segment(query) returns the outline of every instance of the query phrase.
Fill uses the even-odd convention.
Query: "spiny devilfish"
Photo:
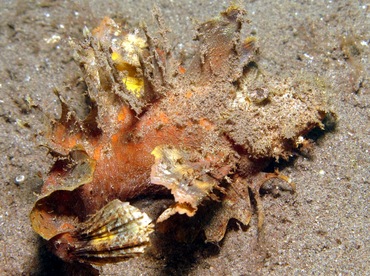
[[[291,183],[290,179],[278,173],[265,173],[261,171],[274,159],[289,158],[301,143],[302,137],[315,127],[323,127],[322,121],[328,112],[323,88],[302,78],[280,80],[258,70],[256,39],[250,36],[242,40],[241,31],[246,24],[245,11],[231,6],[217,17],[198,26],[199,47],[187,70],[172,54],[163,30],[159,33],[163,36],[153,38],[144,26],[141,31],[130,32],[122,28],[111,19],[106,17],[91,33],[85,28],[86,39],[80,43],[70,42],[75,50],[75,59],[80,65],[87,94],[88,111],[84,116],[70,108],[57,91],[62,107],[61,118],[52,123],[48,136],[51,152],[57,159],[44,182],[41,194],[30,213],[33,229],[50,243],[55,254],[65,260],[101,264],[120,261],[126,258],[142,254],[150,242],[149,235],[155,230],[149,216],[129,204],[135,198],[163,194],[170,189],[174,202],[157,219],[158,224],[169,220],[175,213],[193,217],[202,208],[217,203],[218,208],[202,227],[207,241],[218,242],[223,238],[228,221],[233,217],[247,226],[252,214],[249,194],[251,190],[256,199],[261,228],[263,215],[259,191],[263,183],[272,178],[280,178]]]

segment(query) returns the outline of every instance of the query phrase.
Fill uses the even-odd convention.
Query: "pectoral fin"
[[[110,202],[85,222],[78,224],[75,231],[61,234],[56,236],[51,240],[54,247],[55,254],[67,261],[76,261],[101,265],[108,263],[118,262],[128,258],[135,257],[141,255],[150,244],[149,236],[154,230],[153,225],[149,216],[127,202],[122,202],[117,199]]]

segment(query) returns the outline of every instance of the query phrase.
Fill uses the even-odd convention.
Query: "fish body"
[[[201,207],[211,201],[219,201],[221,208],[203,227],[208,241],[218,242],[223,238],[229,219],[235,218],[247,225],[251,217],[250,190],[259,198],[259,189],[267,179],[275,177],[290,181],[279,174],[267,174],[262,171],[274,159],[289,158],[297,148],[303,136],[316,127],[323,127],[322,121],[327,113],[326,100],[321,87],[309,87],[305,81],[288,79],[282,81],[262,73],[257,64],[258,50],[255,37],[241,38],[241,30],[247,22],[244,10],[231,6],[219,16],[199,25],[197,39],[200,46],[186,71],[173,55],[164,37],[153,38],[144,27],[143,35],[125,30],[109,18],[105,18],[98,27],[91,32],[85,30],[86,39],[79,44],[72,42],[76,60],[80,65],[87,94],[88,112],[83,116],[73,111],[58,93],[62,106],[61,118],[52,123],[48,136],[52,153],[57,160],[45,180],[41,194],[31,213],[31,220],[34,230],[50,243],[55,253],[64,260],[102,264],[140,255],[149,244],[149,236],[153,231],[153,224],[147,215],[128,203],[136,198],[171,193],[174,201],[157,219],[157,223],[162,223],[177,214],[193,217]]]

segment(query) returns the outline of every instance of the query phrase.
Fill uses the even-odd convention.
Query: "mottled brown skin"
[[[243,145],[236,145],[223,126],[229,122],[224,117],[233,112],[230,106],[237,88],[234,83],[242,77],[256,50],[255,45],[251,41],[241,42],[240,32],[245,12],[232,6],[218,18],[200,25],[198,39],[201,45],[188,70],[183,74],[183,69],[176,71],[167,59],[166,52],[157,45],[151,45],[148,34],[148,48],[143,50],[141,64],[150,100],[140,114],[136,113],[135,108],[110,91],[115,83],[105,83],[106,91],[101,95],[113,94],[105,98],[100,98],[99,94],[91,96],[97,103],[90,108],[95,115],[97,127],[69,115],[64,103],[61,119],[53,124],[49,137],[53,149],[59,153],[58,160],[45,180],[40,199],[36,203],[31,215],[31,220],[35,231],[50,242],[54,252],[64,260],[74,261],[71,252],[76,241],[74,236],[78,223],[83,221],[114,199],[129,201],[140,196],[150,195],[169,192],[163,187],[151,183],[151,169],[155,161],[152,151],[158,146],[164,145],[196,151],[204,156],[204,162],[208,164],[210,169],[207,173],[219,182],[221,192],[219,196],[222,207],[207,225],[203,225],[208,241],[219,241],[223,238],[229,218],[236,218],[247,226],[251,216],[249,189],[256,196],[259,218],[263,219],[262,207],[259,195],[259,189],[267,179],[275,177],[288,180],[279,174],[266,174],[261,172],[271,161],[271,156],[252,158]],[[318,125],[326,114],[318,109],[315,122],[309,122],[297,135],[302,135]],[[289,155],[296,146],[295,139],[284,141],[282,156]],[[90,92],[101,87],[92,87],[93,79],[90,72],[86,69],[85,80]],[[97,37],[102,38],[107,27],[107,19],[95,32]],[[62,182],[67,179],[72,188],[65,189]],[[75,158],[69,153],[80,150],[82,154]],[[79,166],[86,169],[81,169],[81,176],[72,169]],[[109,113],[110,105],[118,111]],[[168,72],[177,72],[175,76],[168,76]],[[81,67],[88,66],[86,62],[81,62]],[[162,69],[165,60],[167,68]]]
[[[155,159],[151,153],[156,146],[163,144],[198,149],[208,135],[208,128],[198,127],[196,135],[190,135],[186,133],[187,129],[193,127],[189,121],[186,128],[178,127],[171,124],[165,125],[159,129],[156,125],[160,121],[167,120],[167,116],[163,113],[148,112],[138,121],[132,116],[131,123],[136,126],[131,129],[125,126],[111,137],[101,136],[98,142],[93,143],[95,152],[90,155],[97,158],[92,182],[86,184],[72,191],[57,191],[47,198],[45,203],[40,211],[44,214],[43,224],[53,230],[47,232],[53,237],[50,242],[52,250],[61,258],[68,261],[74,260],[70,253],[76,240],[71,233],[76,229],[75,217],[82,221],[114,199],[119,199],[123,201],[129,201],[139,196],[169,193],[163,187],[150,183],[150,171]],[[225,156],[214,156],[212,162],[219,168],[217,178],[222,179],[228,174],[233,164],[226,163],[219,162]],[[61,171],[53,169],[45,181],[43,191],[48,190],[51,186],[58,185]],[[110,154],[109,158],[99,150],[106,144],[107,140],[111,143]],[[62,145],[64,139],[54,136],[53,142]],[[145,135],[135,139],[137,133],[145,133]],[[223,152],[231,152],[231,146]],[[69,133],[65,133],[59,137],[65,137]],[[225,140],[225,145],[229,145],[225,138],[220,138]]]
[[[65,201],[67,197],[74,203],[67,208],[82,220],[102,207],[108,202],[116,198],[125,201],[132,199],[140,195],[152,194],[158,192],[163,192],[164,188],[150,183],[150,173],[151,167],[154,163],[154,157],[150,154],[156,146],[164,144],[197,149],[202,145],[204,138],[208,136],[208,130],[198,126],[196,135],[189,135],[186,130],[192,126],[190,121],[186,128],[175,126],[171,124],[164,125],[159,130],[157,126],[158,122],[167,120],[167,116],[162,112],[158,113],[149,111],[138,121],[132,116],[130,122],[135,127],[131,129],[126,125],[111,137],[100,136],[99,140],[91,142],[94,146],[94,152],[87,154],[96,157],[96,164],[93,181],[71,192],[67,192],[68,196],[61,192],[57,199],[50,200],[50,203],[55,204],[54,210],[58,209],[61,201]],[[60,170],[52,170],[45,182],[43,188],[44,192],[48,190],[49,186],[58,185],[57,180],[60,176]],[[53,142],[64,146],[64,137],[68,136],[68,133],[58,133],[60,135],[52,137]],[[100,151],[107,143],[111,143],[110,153],[109,157]],[[219,167],[225,167],[229,168],[230,164],[217,163],[224,156],[217,156],[213,161]],[[79,144],[78,139],[74,144],[68,141],[70,149]],[[230,171],[227,170],[217,177],[222,178]],[[137,138],[138,133],[145,133],[145,135]],[[60,221],[53,221],[54,224],[60,224]],[[64,209],[59,212],[66,213]],[[75,226],[69,224],[72,228]],[[225,144],[228,144],[225,139]]]
[[[88,214],[99,209],[109,201],[114,198],[118,198],[124,201],[132,199],[138,196],[152,193],[162,189],[150,183],[150,169],[154,162],[154,157],[150,154],[156,146],[164,144],[197,149],[201,145],[203,140],[207,135],[206,131],[198,131],[196,136],[191,136],[187,134],[185,128],[179,128],[170,124],[162,127],[158,130],[155,125],[160,119],[156,114],[148,113],[140,121],[130,133],[124,132],[117,133],[114,137],[111,150],[112,156],[109,158],[102,156],[97,163],[93,182],[82,187],[79,195],[84,199],[84,206]],[[136,139],[137,133],[145,131],[145,136]],[[161,113],[162,120],[165,115]]]

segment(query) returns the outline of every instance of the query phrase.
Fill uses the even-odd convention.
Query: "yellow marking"
[[[136,77],[137,71],[135,66],[124,61],[123,57],[118,53],[114,51],[111,55],[111,57],[115,64],[116,69],[120,71],[125,71],[127,72],[127,76],[122,79],[122,81],[125,85],[127,89],[128,90],[133,93],[136,97],[140,98],[141,96],[141,90],[144,86],[144,82],[142,78],[140,78]]]
[[[119,53],[115,52],[113,52],[111,56],[112,60],[115,61],[122,59],[121,55]]]
[[[144,85],[144,83],[143,79],[134,77],[131,77],[129,74],[128,76],[122,79],[123,83],[125,84],[127,89],[131,92],[137,97],[140,98],[141,96],[141,89]]]
[[[91,245],[93,246],[97,246],[101,244],[102,243],[109,243],[115,236],[115,234],[113,234],[109,233],[106,227],[107,226],[102,227],[103,230],[104,228],[104,235],[99,236],[92,239],[91,241]]]
[[[160,146],[156,146],[158,147],[155,147],[153,151],[151,153],[155,158],[156,160],[162,157],[163,155],[162,156],[162,151]]]

